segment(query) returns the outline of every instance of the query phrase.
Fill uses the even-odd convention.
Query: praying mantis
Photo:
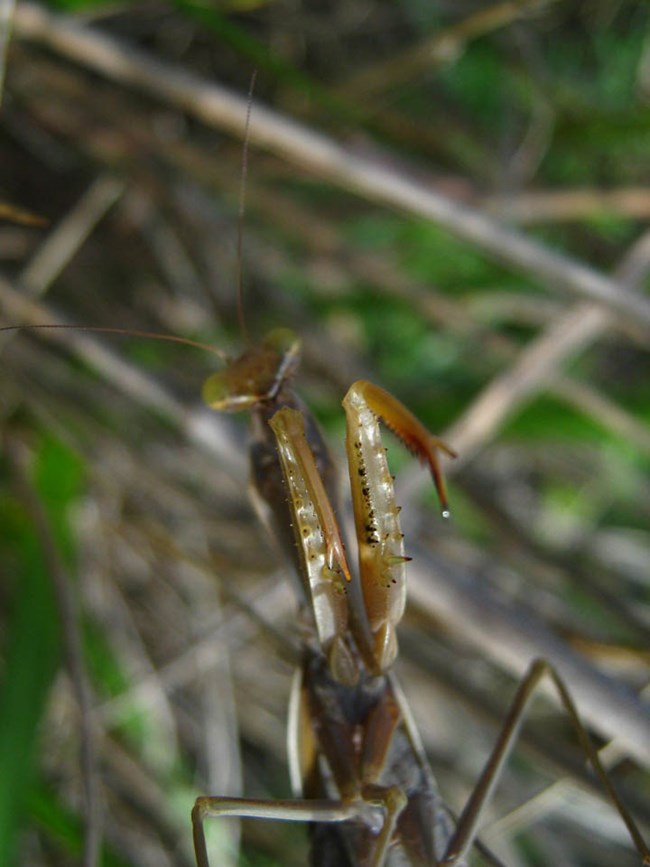
[[[329,481],[320,490],[318,479],[332,478],[324,447],[293,391],[292,382],[299,356],[298,342],[289,332],[274,332],[259,350],[247,350],[242,357],[244,368],[253,360],[255,375],[243,375],[236,360],[206,383],[205,400],[217,409],[251,409],[257,436],[253,451],[259,490],[273,477],[266,509],[287,532],[287,555],[297,561],[300,575],[311,555],[300,547],[304,535],[290,525],[301,526],[297,503],[310,501],[320,527],[308,533],[325,540],[326,548],[320,568],[330,575],[319,589],[307,579],[297,581],[304,608],[316,607],[313,600],[327,600],[317,619],[306,613],[307,655],[294,686],[292,733],[297,737],[291,752],[292,778],[297,789],[300,781],[308,797],[275,804],[201,798],[194,812],[194,829],[199,867],[209,863],[202,847],[201,819],[213,812],[317,821],[331,863],[387,865],[395,863],[462,864],[476,831],[475,819],[497,778],[499,768],[517,728],[532,687],[546,669],[539,663],[517,697],[502,741],[460,823],[460,832],[454,832],[452,818],[435,792],[420,741],[398,683],[390,670],[396,651],[395,626],[404,604],[404,575],[388,582],[397,591],[379,606],[389,615],[368,617],[369,603],[358,593],[330,504],[335,495],[326,493]],[[412,417],[381,389],[360,382],[346,398],[351,432],[348,451],[355,456],[355,428],[374,439],[377,413],[408,439],[411,430],[413,449],[427,455],[445,512],[448,504],[435,450],[444,444],[424,433]],[[358,752],[368,739],[368,757],[359,771],[358,758],[342,757],[343,769],[326,771],[317,766],[329,760],[303,720],[312,713],[327,721],[327,704],[347,700],[360,689],[366,703],[375,691],[383,698],[367,733],[360,722],[350,741]],[[433,810],[414,821],[403,802],[404,790],[383,781],[384,770],[396,771],[389,753],[398,752],[416,783],[415,794],[434,804]],[[395,521],[397,516],[389,470],[378,470],[387,500],[381,508]],[[368,502],[361,465],[351,462],[352,497]],[[381,546],[386,532],[399,547],[401,534],[395,525],[390,531],[371,529],[371,546]],[[269,467],[277,447],[285,455],[284,482]],[[387,554],[390,567],[402,570],[407,563],[401,546]],[[369,522],[362,505],[357,507],[358,533],[362,541]],[[331,748],[342,732],[322,735]],[[307,487],[302,493],[290,491],[292,480]],[[241,383],[253,381],[258,389],[246,391]],[[638,839],[639,853],[647,859],[645,844]],[[375,439],[375,451],[380,459],[384,448]],[[406,831],[414,823],[417,829],[412,839]],[[430,835],[433,827],[438,828],[437,843]],[[259,374],[259,356],[265,375]],[[285,499],[293,503],[287,512]]]
[[[350,566],[324,479],[332,479],[325,446],[292,389],[300,344],[289,331],[274,332],[258,349],[250,349],[205,383],[204,400],[218,410],[251,410],[257,435],[252,451],[259,496],[270,513],[291,529],[288,557],[296,560],[305,655],[293,685],[290,728],[294,741],[289,752],[293,787],[307,797],[274,802],[216,797],[199,797],[192,814],[198,867],[210,865],[203,835],[203,820],[212,815],[236,815],[316,823],[313,863],[387,866],[394,864],[462,865],[466,862],[483,805],[493,789],[535,685],[549,669],[538,661],[520,689],[494,753],[454,832],[454,820],[438,794],[404,695],[391,669],[397,650],[395,627],[404,609],[406,563],[390,474],[376,424],[379,415],[428,461],[445,514],[449,507],[436,450],[451,451],[442,441],[427,434],[411,414],[383,390],[364,381],[353,385],[345,399],[351,480],[362,573],[371,590],[361,590]],[[623,805],[616,801],[630,828],[643,863],[648,864],[648,849]],[[556,680],[564,702],[575,716],[570,696]],[[284,483],[273,468],[277,448]],[[370,458],[379,460],[379,466],[369,471]],[[586,748],[599,769],[593,748]],[[312,575],[309,564],[316,560],[316,571]],[[241,383],[256,384],[247,392]]]
[[[534,683],[546,669],[538,664],[515,701],[502,741],[455,832],[452,817],[436,793],[422,746],[400,687],[390,668],[396,653],[396,625],[404,605],[404,575],[390,579],[389,596],[378,604],[387,616],[368,613],[373,604],[359,588],[338,530],[327,450],[304,406],[295,395],[293,382],[299,358],[299,343],[289,331],[275,331],[259,348],[251,347],[207,382],[204,391],[206,402],[218,410],[251,410],[254,430],[253,466],[259,498],[288,560],[292,560],[302,609],[300,634],[306,635],[305,656],[293,688],[291,731],[295,737],[289,756],[294,790],[302,789],[307,797],[272,803],[200,798],[194,813],[194,834],[199,867],[209,864],[203,845],[202,819],[213,812],[317,821],[316,850],[323,848],[330,863],[388,865],[395,863],[462,864],[476,832],[476,818],[494,783]],[[398,547],[387,554],[391,566],[401,573],[406,566],[388,469],[372,473],[373,490],[364,494],[364,479],[356,455],[354,429],[375,438],[376,416],[381,414],[409,442],[415,453],[426,454],[445,512],[448,501],[435,450],[446,448],[442,441],[430,437],[404,409],[382,390],[363,382],[352,389],[345,403],[350,418],[351,492],[357,503],[357,534],[363,543],[369,524],[361,502],[383,490],[382,512],[394,523],[390,531],[372,528],[370,547],[382,546],[385,532]],[[313,729],[331,723],[326,711],[329,704],[370,704],[378,709],[368,722],[354,722],[354,733],[347,732],[348,746],[355,754],[340,757],[341,768],[327,770],[332,744],[340,739],[341,727],[314,738]],[[303,535],[294,531],[301,523],[297,502],[311,502],[320,527],[308,531],[326,541],[323,569],[331,576],[315,586],[304,574],[310,553],[302,549]],[[415,780],[405,806],[403,788],[383,777],[405,773],[390,753],[398,753],[408,775]],[[292,480],[307,486],[303,493],[290,491]],[[278,448],[285,455],[283,471],[275,456]],[[360,561],[373,559],[367,545]],[[642,841],[637,841],[641,857],[648,858]],[[375,439],[375,449],[380,459],[384,448]],[[410,802],[426,802],[426,808],[412,807]]]

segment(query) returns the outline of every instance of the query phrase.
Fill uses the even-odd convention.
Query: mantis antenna
[[[248,151],[251,113],[254,89],[257,75],[256,68],[252,74],[248,93],[247,108],[244,132],[242,160],[242,166],[238,213],[237,242],[238,276],[237,301],[238,322],[243,341],[248,345],[250,341],[245,319],[243,300],[243,232],[245,209],[246,190],[248,170]]]
[[[169,334],[104,326],[94,326],[54,323],[39,323],[14,326],[0,327],[0,332],[43,329],[60,329],[114,334],[184,344],[211,353],[227,363],[229,359],[228,355],[214,346],[187,338]]]

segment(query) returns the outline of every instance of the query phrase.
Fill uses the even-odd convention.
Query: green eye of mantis
[[[287,328],[276,328],[266,335],[263,342],[263,347],[275,351],[279,355],[283,355],[289,352],[295,353],[299,347],[300,341],[295,332]]]
[[[210,376],[203,385],[202,390],[202,397],[204,402],[212,408],[217,409],[221,408],[231,395],[231,391],[226,377],[223,372],[217,372]]]

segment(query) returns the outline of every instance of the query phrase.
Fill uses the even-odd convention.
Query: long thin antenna
[[[240,188],[237,235],[238,281],[237,296],[237,308],[239,325],[242,339],[246,344],[250,343],[244,312],[243,293],[243,234],[248,164],[248,154],[250,123],[254,90],[257,74],[256,68],[252,73],[248,95],[247,108],[243,144],[241,181]]]
[[[61,329],[114,334],[184,344],[210,353],[215,355],[225,362],[229,361],[227,354],[211,345],[174,335],[115,327],[94,326],[54,323],[39,323],[0,327],[0,332],[48,329]]]

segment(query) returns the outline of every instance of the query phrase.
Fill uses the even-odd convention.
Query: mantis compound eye
[[[209,377],[205,382],[202,388],[202,399],[209,407],[219,410],[223,409],[228,402],[231,396],[231,392],[230,385],[224,372],[217,372]]]
[[[269,332],[265,337],[262,344],[263,348],[276,352],[279,356],[296,355],[300,348],[300,339],[293,330],[286,328],[276,328]]]

